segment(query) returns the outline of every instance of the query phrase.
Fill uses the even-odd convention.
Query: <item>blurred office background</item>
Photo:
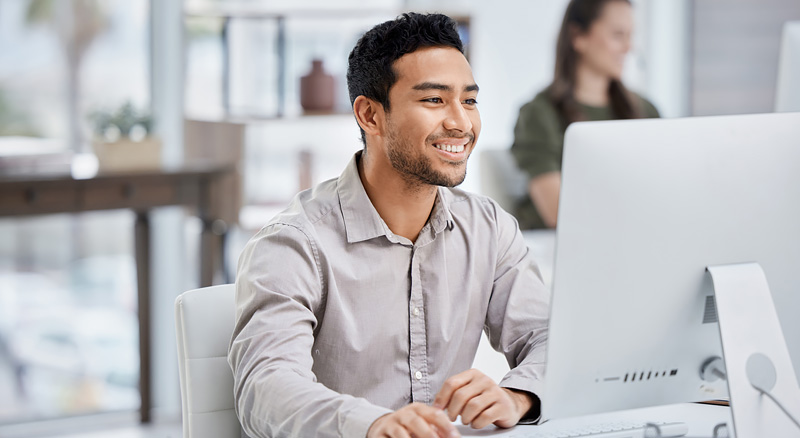
[[[518,108],[551,81],[556,35],[567,0],[378,0],[366,3],[354,0],[235,1],[205,0],[0,0],[0,177],[5,172],[75,170],[75,165],[92,167],[92,141],[115,134],[97,129],[98,114],[113,114],[124,106],[152,119],[152,135],[161,139],[161,162],[166,165],[180,165],[193,147],[184,138],[194,138],[184,121],[221,122],[232,128],[230,141],[220,141],[218,157],[235,157],[242,180],[239,218],[228,224],[224,267],[213,277],[216,283],[232,280],[239,250],[250,236],[300,189],[338,175],[360,144],[357,127],[350,113],[345,80],[346,56],[363,31],[406,10],[439,11],[457,17],[478,84],[483,128],[478,148],[503,150],[511,145]],[[140,404],[136,282],[133,235],[134,212],[126,210],[0,218],[0,436],[48,436],[53,428],[77,430],[102,423],[135,422]],[[625,84],[651,99],[665,117],[766,112],[774,110],[781,30],[785,21],[800,20],[800,0],[634,0],[636,23],[634,46],[626,67]],[[180,410],[172,305],[177,294],[198,286],[199,221],[179,207],[163,207],[153,212],[152,313],[153,418],[157,421],[178,421]],[[335,103],[331,111],[307,113],[300,106],[299,79],[308,73],[315,58],[335,80]],[[480,192],[480,160],[471,161],[464,188]]]

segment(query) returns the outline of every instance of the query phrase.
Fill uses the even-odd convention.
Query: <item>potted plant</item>
[[[96,111],[90,115],[94,129],[93,148],[98,160],[99,170],[106,171],[137,170],[158,168],[161,164],[161,141],[152,135],[152,117],[147,113],[136,109],[129,101],[115,111]]]

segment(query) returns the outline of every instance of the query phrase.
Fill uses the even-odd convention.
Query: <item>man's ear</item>
[[[385,121],[383,105],[360,94],[355,100],[353,104],[354,113],[357,121],[361,128],[368,135],[378,136],[382,134]]]

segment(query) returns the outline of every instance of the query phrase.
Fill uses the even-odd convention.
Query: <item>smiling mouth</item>
[[[446,153],[458,155],[463,153],[473,138],[472,136],[456,137],[443,137],[436,139],[431,143],[434,148]]]
[[[464,151],[465,149],[465,144],[459,144],[455,145],[447,144],[433,144],[434,147],[440,150],[452,153],[460,153]]]

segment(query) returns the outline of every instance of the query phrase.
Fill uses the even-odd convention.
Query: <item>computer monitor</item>
[[[800,21],[785,22],[783,29],[779,59],[777,83],[776,88],[775,110],[778,112],[800,111]]]
[[[707,382],[700,377],[701,366],[709,358],[722,355],[712,280],[705,267],[746,262],[759,262],[766,276],[793,363],[796,383],[800,362],[800,113],[775,113],[771,114],[573,123],[566,132],[554,267],[551,316],[543,406],[544,418],[556,418],[674,403],[727,398],[726,381]]]

